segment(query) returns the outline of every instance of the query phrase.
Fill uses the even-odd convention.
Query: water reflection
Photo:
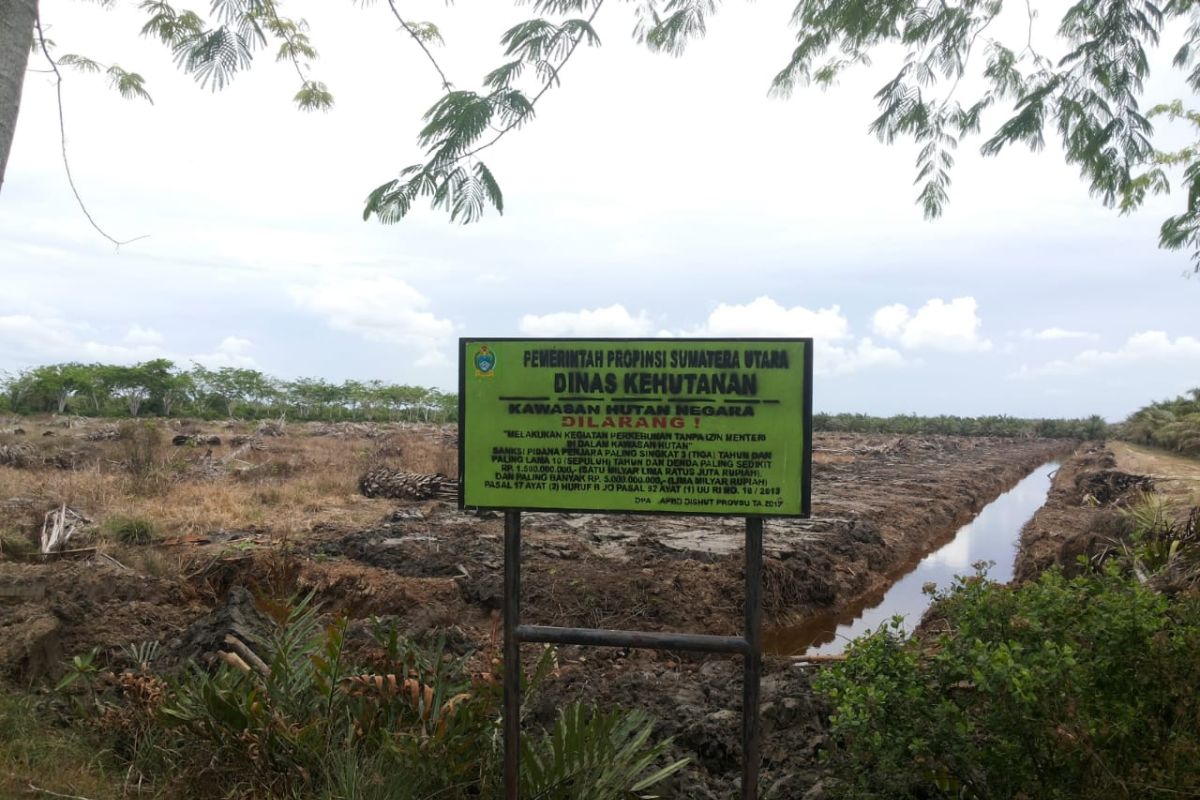
[[[1020,530],[1045,500],[1057,462],[1051,462],[1038,468],[1014,487],[988,505],[969,523],[960,528],[949,542],[900,570],[901,577],[888,588],[864,599],[841,615],[824,615],[808,619],[797,625],[766,630],[764,641],[765,651],[780,654],[830,655],[840,653],[848,641],[898,615],[905,617],[906,625],[916,625],[928,605],[929,597],[922,592],[922,587],[931,581],[942,587],[949,585],[954,576],[971,572],[971,564],[980,561],[995,561],[988,574],[994,580],[1006,582],[1012,579],[1014,557]]]

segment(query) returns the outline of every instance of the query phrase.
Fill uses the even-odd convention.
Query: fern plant
[[[159,718],[178,733],[177,752],[191,758],[190,769],[251,793],[347,800],[416,800],[498,796],[501,783],[500,689],[495,675],[470,675],[469,656],[450,656],[443,637],[427,648],[401,637],[393,625],[377,625],[374,638],[382,655],[366,667],[352,663],[347,653],[345,618],[322,627],[310,595],[294,603],[264,603],[276,625],[253,643],[264,656],[226,654],[221,667],[212,673],[196,668],[170,686]],[[685,762],[659,767],[670,742],[652,742],[653,725],[644,714],[593,710],[571,705],[547,735],[526,734],[525,797],[613,800],[633,797],[675,773]],[[554,650],[547,648],[529,678],[527,699],[554,669]]]
[[[654,723],[641,711],[597,711],[575,703],[562,710],[555,725],[544,739],[522,739],[521,797],[539,800],[620,800],[624,798],[641,797],[640,793],[662,782],[686,765],[687,758],[658,767],[670,748],[670,739],[651,744]]]

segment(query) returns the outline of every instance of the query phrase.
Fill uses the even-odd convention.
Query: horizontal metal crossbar
[[[750,652],[750,643],[742,637],[678,633],[661,633],[530,625],[519,625],[514,633],[519,641],[555,644],[625,647],[703,652],[716,652],[746,654]]]

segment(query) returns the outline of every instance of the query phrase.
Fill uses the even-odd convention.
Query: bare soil
[[[140,548],[120,545],[96,531],[92,544],[125,566],[99,561],[32,563],[0,561],[0,674],[23,685],[52,678],[62,669],[62,659],[96,645],[104,649],[153,638],[168,643],[204,641],[206,625],[216,625],[235,586],[271,594],[314,591],[328,612],[348,614],[360,630],[371,615],[392,616],[413,636],[448,630],[461,647],[492,651],[501,596],[503,521],[497,513],[469,514],[437,500],[419,503],[361,498],[354,490],[359,471],[378,460],[415,471],[453,473],[452,432],[361,426],[315,437],[315,426],[289,426],[286,437],[272,439],[221,474],[199,470],[235,445],[175,448],[173,472],[184,476],[150,497],[130,494],[119,474],[103,465],[110,442],[88,440],[99,460],[74,471],[0,467],[0,528],[25,530],[53,503],[68,502],[103,521],[107,514],[138,512],[155,520],[162,540]],[[818,434],[815,440],[813,519],[766,521],[764,606],[768,621],[785,622],[836,609],[886,585],[903,565],[942,543],[981,508],[1040,464],[1070,452],[1074,444],[1054,440]],[[523,622],[542,624],[731,634],[741,631],[743,523],[735,518],[546,514],[524,515]],[[558,673],[534,701],[534,721],[546,721],[569,699],[647,708],[695,764],[680,774],[668,797],[730,797],[739,774],[740,660],[614,649],[562,648]],[[779,798],[801,798],[820,777],[815,753],[824,741],[825,712],[809,690],[810,669],[789,658],[767,658],[763,687],[764,783]],[[188,425],[186,434],[244,434],[244,430]],[[35,500],[16,504],[5,518],[6,496]],[[1031,543],[1038,564],[1048,546]]]
[[[1179,508],[1200,506],[1200,460],[1164,451],[1122,442],[1112,442],[1109,447],[1114,456],[1118,468],[1131,473],[1146,475],[1153,480],[1156,493],[1164,496]]]

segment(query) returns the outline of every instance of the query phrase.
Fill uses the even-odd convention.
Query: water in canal
[[[895,615],[901,615],[910,629],[920,621],[930,599],[921,589],[926,583],[935,582],[940,589],[950,585],[955,575],[972,574],[972,563],[992,560],[995,564],[988,573],[991,579],[1004,583],[1012,579],[1014,558],[1021,529],[1045,501],[1058,462],[1050,462],[1036,469],[1014,487],[989,504],[969,523],[960,528],[952,540],[911,565],[898,580],[879,593],[867,596],[840,615],[824,615],[807,619],[796,625],[765,630],[764,649],[769,653],[799,655],[828,655],[840,653],[849,640],[877,627]]]

